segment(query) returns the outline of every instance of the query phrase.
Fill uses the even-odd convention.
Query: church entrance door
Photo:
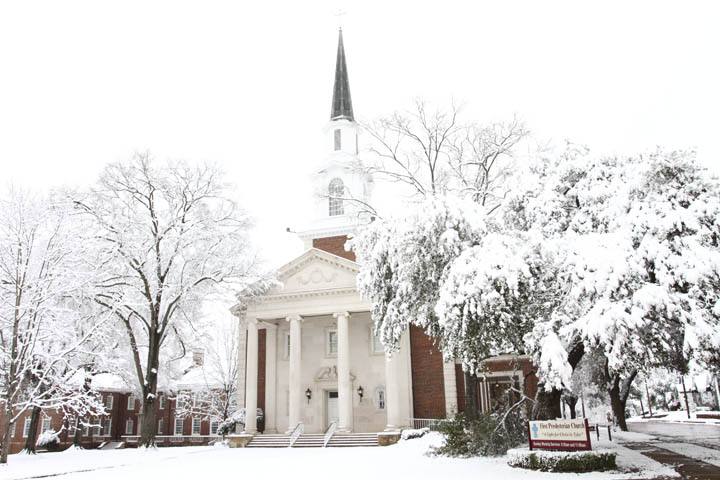
[[[338,391],[328,391],[327,394],[327,427],[333,422],[337,423],[339,419],[338,400]]]

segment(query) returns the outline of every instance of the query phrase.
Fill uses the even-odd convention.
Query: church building
[[[322,434],[330,429],[339,433],[398,431],[403,428],[422,426],[432,420],[452,417],[465,406],[465,377],[459,364],[444,361],[432,340],[420,329],[413,326],[404,334],[399,351],[388,357],[378,337],[374,336],[370,300],[361,298],[356,289],[356,277],[361,267],[353,252],[345,250],[346,241],[369,221],[357,210],[357,205],[370,200],[374,180],[359,167],[358,146],[359,127],[354,117],[343,38],[340,30],[330,119],[324,130],[328,152],[323,166],[314,175],[316,201],[314,222],[298,233],[306,249],[304,253],[279,269],[277,275],[280,285],[248,301],[241,301],[231,309],[241,323],[238,381],[238,404],[246,409],[245,434],[256,434],[261,426],[265,434],[289,434],[300,429],[307,434]],[[492,409],[493,392],[523,380],[523,372],[513,367],[516,357],[495,358],[490,373],[478,382],[482,410]],[[259,423],[256,408],[262,409],[264,416]],[[529,359],[523,358],[522,363],[529,369]]]

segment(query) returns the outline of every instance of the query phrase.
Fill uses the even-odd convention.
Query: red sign
[[[587,419],[570,420],[533,421],[527,422],[529,446],[531,450],[536,449],[573,451],[571,450],[591,450],[590,437]]]

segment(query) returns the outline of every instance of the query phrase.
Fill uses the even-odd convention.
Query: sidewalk
[[[671,451],[646,442],[634,442],[630,443],[623,443],[624,446],[637,451],[648,457],[674,469],[681,475],[681,478],[691,480],[720,480],[720,467],[715,465]]]

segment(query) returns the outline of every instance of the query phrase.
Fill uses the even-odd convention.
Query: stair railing
[[[327,447],[328,444],[330,440],[334,434],[337,428],[337,423],[335,422],[331,422],[326,431],[324,436],[323,443],[323,448]]]
[[[291,434],[290,441],[288,447],[289,448],[293,447],[294,444],[297,440],[304,432],[304,424],[303,422],[299,422],[293,431],[292,436]]]

